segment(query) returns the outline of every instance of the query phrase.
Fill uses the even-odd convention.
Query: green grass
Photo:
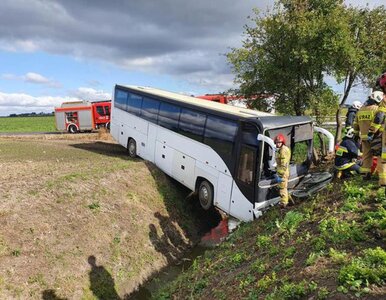
[[[205,299],[216,291],[221,291],[217,299],[328,299],[331,294],[338,299],[376,299],[384,299],[386,294],[385,284],[386,280],[386,253],[383,247],[386,240],[386,200],[384,189],[374,190],[372,182],[363,182],[361,178],[354,178],[350,181],[333,183],[326,189],[307,201],[300,202],[288,211],[281,211],[276,208],[269,210],[256,222],[241,225],[234,233],[215,250],[208,250],[203,256],[196,259],[192,267],[168,285],[162,288],[153,298],[162,295],[164,299]]]
[[[16,132],[14,133],[21,132],[52,132],[56,131],[55,120],[54,116],[44,116],[40,117],[0,117],[0,132],[11,132],[9,133]]]

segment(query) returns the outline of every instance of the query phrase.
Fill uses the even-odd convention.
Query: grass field
[[[54,116],[44,116],[40,117],[0,117],[0,132],[52,132],[56,131],[55,120]]]
[[[216,249],[206,251],[204,255],[196,259],[189,269],[165,287],[152,299],[201,299],[205,300],[234,299],[256,300],[333,299],[347,300],[358,299],[365,300],[386,299],[386,198],[383,188],[379,189],[376,180],[366,181],[359,177],[354,179],[332,183],[324,190],[306,201],[296,200],[298,204],[286,210],[272,208],[257,221],[241,225],[231,236]]]
[[[196,203],[185,199],[188,191],[168,178],[154,166],[140,159],[129,159],[124,148],[108,140],[90,140],[85,136],[96,137],[96,134],[82,135],[61,135],[59,140],[53,135],[22,137],[0,137],[0,165],[2,169],[0,176],[0,299],[121,299],[152,274],[181,256],[192,244],[196,234],[196,221],[198,217],[191,213],[190,205]]]

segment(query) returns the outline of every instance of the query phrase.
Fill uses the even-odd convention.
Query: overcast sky
[[[253,14],[251,8],[258,8],[263,11],[272,6],[274,0],[197,0],[193,1],[171,0],[91,0],[1,0],[0,11],[0,116],[23,112],[49,112],[63,101],[82,99],[103,99],[110,98],[114,83],[151,86],[173,91],[197,95],[201,94],[221,92],[233,87],[233,77],[224,55],[233,47],[239,47],[243,38],[243,27],[248,21],[247,17]],[[386,5],[386,0],[366,0],[371,5]],[[365,1],[349,0],[345,3],[364,5]],[[356,97],[362,97],[361,90]]]

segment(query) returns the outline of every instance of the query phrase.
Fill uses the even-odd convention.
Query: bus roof
[[[161,98],[174,100],[206,109],[213,110],[222,113],[229,114],[246,119],[258,120],[262,127],[266,129],[278,128],[293,125],[311,123],[312,119],[305,116],[278,116],[273,114],[255,110],[233,106],[201,99],[194,97],[171,92],[150,87],[117,85],[118,86],[142,93],[150,94]]]
[[[247,109],[223,104],[205,100],[190,96],[184,95],[150,87],[132,86],[121,86],[144,93],[151,94],[163,98],[175,100],[179,102],[183,102],[189,104],[225,113],[229,113],[235,115],[246,118],[251,117],[274,116],[273,114],[268,113],[255,110]]]
[[[265,129],[271,129],[289,126],[294,125],[300,125],[308,123],[312,123],[313,120],[310,117],[306,116],[271,116],[265,117],[267,116],[263,117],[260,117],[259,119]]]

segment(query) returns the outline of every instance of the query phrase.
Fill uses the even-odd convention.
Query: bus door
[[[239,131],[236,167],[236,176],[235,180],[237,185],[242,193],[248,200],[249,202],[254,203],[255,196],[256,180],[257,153],[259,140],[257,140],[258,130],[257,126],[252,123],[242,122],[240,128],[242,129]]]

